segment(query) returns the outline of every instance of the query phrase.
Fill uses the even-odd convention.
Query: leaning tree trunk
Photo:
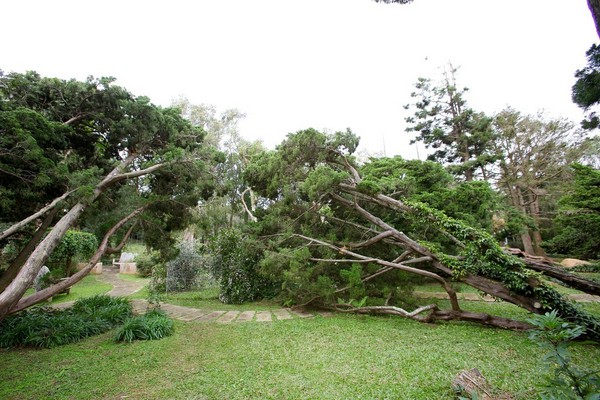
[[[35,248],[42,239],[48,228],[56,215],[58,208],[54,208],[44,219],[44,220],[33,236],[16,257],[10,264],[8,268],[0,278],[0,292],[4,290],[14,279],[17,275],[21,268]]]
[[[95,188],[90,198],[75,204],[56,224],[30,255],[19,272],[16,276],[0,295],[0,321],[6,316],[23,296],[27,289],[33,282],[39,271],[51,253],[66,233],[75,223],[90,203],[97,199],[106,189],[116,182],[126,179],[145,175],[161,168],[168,164],[163,163],[155,165],[145,169],[126,173],[123,172],[128,165],[137,157],[132,153],[108,174]]]
[[[62,281],[20,300],[15,306],[11,308],[9,312],[13,313],[34,305],[51,297],[78,282],[89,273],[100,260],[108,248],[108,243],[113,234],[126,223],[141,213],[144,208],[139,208],[134,211],[122,219],[109,230],[105,235],[95,254],[91,258],[88,262],[85,267],[73,275]]]
[[[591,12],[595,25],[598,36],[600,37],[600,1],[598,0],[588,0],[588,6]]]

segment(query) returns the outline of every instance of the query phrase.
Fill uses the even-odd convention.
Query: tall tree
[[[572,189],[560,199],[561,209],[555,220],[557,226],[558,234],[550,240],[547,244],[553,251],[559,254],[564,254],[586,259],[600,259],[600,238],[598,234],[600,230],[600,170],[579,164],[573,164],[571,167],[574,173],[574,184]]]
[[[456,84],[456,69],[449,65],[449,69],[445,71],[442,82],[434,86],[429,79],[420,78],[416,84],[416,91],[410,95],[415,99],[413,104],[405,106],[406,109],[415,108],[414,114],[406,118],[408,125],[407,132],[416,132],[418,136],[410,143],[423,142],[427,148],[432,148],[436,150],[427,158],[447,165],[454,174],[464,176],[465,180],[472,181],[479,171],[483,179],[487,179],[486,167],[496,159],[495,155],[492,151],[491,145],[493,136],[491,125],[491,118],[468,107],[464,95],[467,89],[460,90]]]
[[[4,122],[2,138],[12,143],[32,143],[41,135],[63,134],[46,145],[45,151],[29,155],[32,161],[22,162],[24,152],[9,151],[0,161],[5,171],[27,178],[32,175],[31,171],[59,170],[61,174],[49,175],[47,190],[40,193],[44,202],[56,195],[50,204],[24,203],[27,212],[2,214],[3,230],[1,237],[9,241],[38,218],[55,213],[57,220],[45,235],[33,235],[20,258],[23,262],[11,264],[13,277],[0,294],[0,319],[8,314],[41,301],[81,279],[109,247],[110,236],[133,219],[143,216],[151,217],[167,230],[184,222],[185,206],[196,205],[198,198],[198,182],[207,165],[201,142],[204,133],[180,117],[179,110],[156,107],[146,97],[136,97],[114,84],[112,78],[90,79],[84,82],[44,78],[34,73],[21,74],[13,73],[0,78],[1,117]],[[89,213],[102,213],[115,224],[108,227],[97,251],[86,268],[60,283],[28,297],[22,297],[44,263],[70,228],[85,221]],[[7,184],[8,191],[17,200],[28,195],[19,188]],[[33,116],[27,120],[23,115]]]
[[[579,158],[580,153],[582,137],[570,121],[563,119],[548,119],[543,115],[523,115],[514,109],[508,108],[495,115],[494,126],[497,135],[495,143],[496,152],[502,155],[499,161],[498,187],[505,192],[513,207],[520,211],[524,224],[520,234],[525,251],[531,254],[544,255],[540,230],[544,216],[543,199],[547,200],[552,196],[556,197],[556,188],[568,175],[568,165]]]

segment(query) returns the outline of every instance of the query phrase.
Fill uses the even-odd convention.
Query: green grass
[[[452,399],[451,381],[461,369],[478,368],[496,390],[512,393],[518,399],[536,399],[533,388],[544,379],[540,350],[521,333],[485,328],[466,323],[453,323],[430,325],[397,318],[340,315],[330,318],[295,319],[273,323],[209,324],[176,322],[176,334],[159,341],[137,342],[130,344],[114,344],[110,333],[51,350],[22,350],[0,351],[0,398],[7,399],[87,399],[127,397],[133,399],[376,399]],[[578,343],[573,349],[575,361],[591,368],[600,360],[600,347]]]
[[[240,311],[253,310],[261,311],[281,308],[281,305],[268,300],[263,300],[256,302],[241,304],[224,304],[218,299],[219,289],[215,287],[203,290],[175,293],[168,293],[165,297],[165,302],[172,304],[200,309],[211,310],[236,310]]]
[[[112,289],[112,285],[100,281],[93,275],[88,275],[75,285],[71,287],[70,293],[68,295],[64,294],[55,295],[50,304],[56,304],[70,301],[74,301],[79,299],[93,296],[98,294],[102,294],[106,293]],[[34,289],[28,289],[26,296],[35,293]]]

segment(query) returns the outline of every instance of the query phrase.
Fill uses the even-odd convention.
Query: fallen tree
[[[363,178],[350,157],[358,140],[349,132],[324,135],[312,129],[291,135],[275,152],[267,153],[246,171],[246,176],[256,192],[272,200],[263,217],[271,235],[277,230],[293,233],[281,233],[285,239],[271,242],[272,252],[264,263],[264,269],[272,274],[276,264],[288,263],[281,273],[284,289],[295,295],[301,305],[317,305],[345,312],[393,314],[422,321],[449,320],[464,320],[510,329],[527,329],[530,324],[488,314],[463,311],[451,285],[453,281],[463,282],[491,296],[514,304],[534,313],[542,313],[554,309],[565,319],[586,327],[588,337],[600,341],[600,321],[570,302],[541,280],[539,274],[528,267],[529,263],[505,252],[488,233],[470,226],[422,203],[404,200],[383,193],[381,181],[389,176]],[[431,305],[409,312],[400,307],[387,305],[369,306],[356,301],[358,297],[349,294],[350,301],[343,302],[335,297],[352,291],[376,281],[383,286],[398,271],[428,277],[438,282],[450,299],[451,309],[443,310]],[[286,205],[291,214],[286,227],[282,222],[282,210],[276,209],[279,203]],[[278,216],[278,222],[269,220],[269,211]],[[304,272],[299,265],[303,262],[313,262],[313,266],[304,265]],[[363,238],[359,242],[348,240],[353,237]],[[343,269],[343,265],[353,265],[352,269]],[[363,269],[373,267],[366,274]]]

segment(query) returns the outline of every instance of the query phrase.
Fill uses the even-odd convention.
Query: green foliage
[[[413,106],[415,114],[405,119],[409,126],[405,131],[418,133],[416,137],[410,144],[421,141],[426,147],[436,149],[427,159],[449,165],[451,173],[465,176],[466,180],[472,180],[478,168],[485,175],[485,166],[496,161],[497,157],[492,148],[494,134],[491,128],[492,119],[479,112],[467,107],[464,95],[467,89],[459,89],[456,84],[455,77],[456,69],[450,65],[450,70],[445,72],[443,81],[434,86],[430,79],[420,78],[415,85],[416,91],[410,95],[415,99]],[[407,104],[406,109],[412,106]]]
[[[75,342],[87,337],[100,334],[124,322],[131,315],[132,307],[126,299],[98,295],[88,298],[79,300],[69,309],[60,310],[43,307],[38,307],[23,311],[0,322],[0,347],[34,346],[47,348]]]
[[[438,163],[431,161],[405,160],[397,156],[392,158],[384,158],[372,159],[361,168],[363,179],[357,187],[362,193],[375,193],[379,192],[396,197],[425,203],[432,207],[445,212],[448,216],[465,221],[471,226],[478,227],[491,231],[493,209],[497,208],[498,201],[497,196],[488,183],[483,181],[472,181],[456,183],[448,172]]]
[[[234,228],[223,230],[210,244],[212,256],[212,264],[210,268],[212,274],[219,283],[220,289],[219,299],[223,302],[229,304],[241,303],[255,300],[264,296],[270,292],[271,283],[258,272],[258,266],[263,256],[263,248],[259,242],[244,235],[240,230]]]
[[[70,229],[61,240],[57,247],[56,247],[47,261],[52,265],[62,266],[64,275],[68,276],[70,271],[73,269],[73,263],[79,260],[84,260],[92,256],[98,247],[98,241],[95,235],[91,234],[91,233]]]
[[[365,293],[365,289],[364,284],[361,279],[363,274],[362,267],[360,264],[353,264],[350,270],[343,269],[339,272],[342,279],[346,282],[349,288],[347,294],[350,299],[358,299],[363,298],[366,302]]]
[[[561,209],[559,214],[554,221],[557,228],[558,234],[546,243],[548,251],[559,254],[567,254],[578,258],[589,259],[600,259],[600,238],[597,234],[600,230],[600,171],[580,164],[573,164],[574,182],[572,192],[560,199]]]
[[[584,68],[576,72],[575,77],[578,79],[572,88],[572,99],[577,105],[587,111],[593,106],[597,105],[600,101],[600,45],[594,44],[587,50],[586,54],[588,61],[588,65]],[[582,122],[583,129],[592,129],[597,128],[600,123],[599,119],[595,112],[590,112]]]
[[[210,257],[201,254],[194,248],[194,244],[190,242],[182,242],[179,246],[179,253],[176,258],[167,263],[166,290],[167,292],[192,290],[206,287],[212,285],[212,277],[209,271]]]
[[[115,341],[120,342],[126,342],[130,343],[136,340],[157,340],[173,334],[174,330],[173,322],[161,309],[153,309],[140,316],[133,317],[125,321],[123,325],[119,327],[115,335]]]
[[[466,272],[499,281],[513,293],[536,298],[540,301],[543,310],[557,310],[562,318],[587,327],[587,337],[600,341],[600,321],[596,318],[565,299],[556,291],[544,283],[531,284],[531,279],[539,279],[539,274],[524,268],[524,264],[517,258],[504,252],[493,237],[487,233],[469,226],[421,203],[408,203],[412,210],[411,217],[416,218],[423,223],[429,223],[459,239],[465,245],[458,254],[459,258],[443,254],[438,254],[442,262],[452,268],[454,278],[459,279]]]
[[[154,267],[161,262],[159,252],[150,252],[148,253],[144,253],[137,255],[135,259],[137,271],[140,277],[147,277],[151,276]]]
[[[543,357],[545,363],[553,374],[552,378],[547,382],[542,391],[542,398],[550,400],[575,399],[600,399],[600,379],[599,370],[593,371],[579,368],[572,363],[570,353],[568,349],[573,340],[581,336],[584,331],[583,327],[564,322],[554,310],[543,315],[538,315],[527,321],[533,324],[536,328],[530,332],[530,338],[546,351]]]
[[[306,177],[305,181],[302,184],[301,189],[307,193],[309,200],[318,201],[321,196],[329,192],[333,188],[348,178],[348,173],[341,171],[337,171],[327,166],[319,165],[315,169],[310,171]]]

